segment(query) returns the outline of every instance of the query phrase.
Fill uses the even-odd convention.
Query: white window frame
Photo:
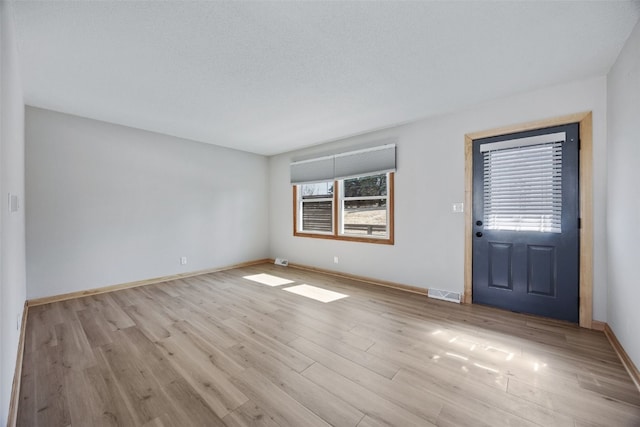
[[[296,226],[297,233],[312,234],[331,236],[335,234],[335,220],[334,216],[335,208],[335,196],[336,186],[335,182],[329,181],[325,181],[333,186],[333,194],[327,197],[304,200],[301,189],[304,184],[300,184],[296,186],[297,201],[298,207],[297,223]],[[306,203],[314,203],[317,202],[331,202],[331,231],[327,231],[307,230],[303,229],[304,205]]]
[[[386,172],[387,190],[386,195],[382,196],[371,196],[349,197],[345,197],[344,184],[345,179],[339,180],[338,205],[338,217],[339,227],[338,235],[348,237],[364,237],[370,239],[389,239],[390,223],[389,225],[390,214],[389,191],[390,174]],[[352,200],[380,200],[383,199],[386,201],[386,214],[385,233],[384,235],[380,235],[353,233],[345,232],[344,227],[345,223],[344,219],[345,213],[345,202]],[[382,175],[377,173],[375,174],[369,174],[360,176],[355,178],[361,178],[369,176]]]

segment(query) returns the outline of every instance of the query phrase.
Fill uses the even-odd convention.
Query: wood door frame
[[[573,123],[579,123],[580,141],[579,164],[579,178],[580,210],[581,225],[580,232],[580,252],[579,295],[580,299],[579,312],[579,326],[591,329],[593,320],[593,176],[592,169],[593,157],[592,112],[589,111],[547,119],[476,132],[465,134],[465,245],[464,268],[464,286],[463,303],[472,304],[472,232],[473,156],[473,140],[502,135]]]

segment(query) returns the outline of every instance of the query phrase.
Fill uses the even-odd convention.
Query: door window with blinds
[[[484,159],[484,223],[486,229],[512,231],[531,231],[557,233],[561,233],[562,201],[562,152],[565,132],[483,144],[479,147]]]

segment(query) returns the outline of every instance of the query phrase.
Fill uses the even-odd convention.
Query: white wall
[[[604,233],[605,228],[606,150],[606,77],[599,77],[489,102],[469,110],[441,116],[308,149],[272,157],[270,163],[271,199],[270,232],[270,251],[272,257],[287,257],[292,262],[416,286],[436,288],[463,292],[464,215],[451,213],[451,203],[464,201],[464,137],[466,133],[589,110],[593,111],[594,129],[594,258],[594,319],[606,320],[606,259]],[[292,236],[292,192],[289,180],[289,160],[335,148],[340,150],[376,141],[397,143],[397,172],[395,178],[395,246],[390,246],[296,237]],[[340,264],[333,264],[333,255],[339,256]]]
[[[608,268],[608,323],[625,349],[636,365],[640,367],[640,313],[638,306],[640,295],[638,264],[640,260],[640,195],[637,187],[640,182],[640,22],[631,34],[607,78],[608,90],[608,164],[607,219]]]
[[[26,119],[27,255],[28,299],[71,292],[180,273],[224,266],[268,257],[268,159],[261,156],[51,111],[27,107]],[[180,256],[188,257],[188,265],[179,265]]]
[[[21,318],[26,294],[25,267],[24,165],[24,106],[17,55],[11,6],[8,2],[0,2],[0,170],[0,360],[0,424],[5,424],[7,419],[11,388],[15,367],[19,335],[18,328]],[[17,195],[19,199],[20,209],[12,214],[8,212],[8,192]]]

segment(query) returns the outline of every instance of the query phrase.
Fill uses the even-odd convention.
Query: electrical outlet
[[[10,193],[8,195],[8,202],[9,212],[12,213],[17,212],[19,208],[19,203],[18,196]]]
[[[186,265],[187,263],[187,257],[184,256],[180,258],[180,264],[182,265]]]
[[[339,263],[339,259],[338,256],[334,256],[334,263],[337,264]]]

